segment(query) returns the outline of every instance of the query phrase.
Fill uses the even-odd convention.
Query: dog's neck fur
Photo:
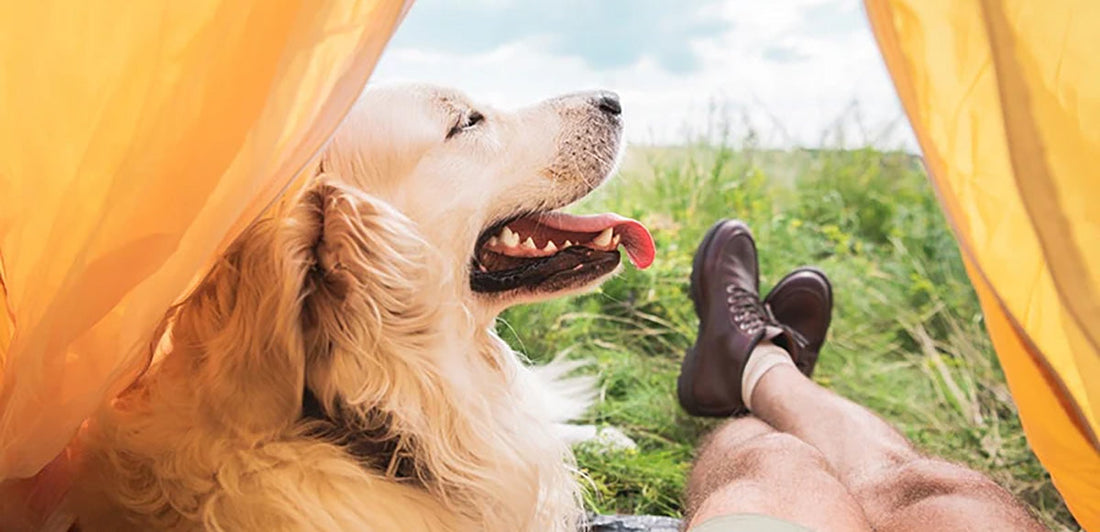
[[[575,517],[576,485],[566,464],[571,463],[571,454],[552,432],[551,424],[532,415],[542,410],[525,403],[524,380],[527,370],[519,365],[514,352],[490,329],[456,325],[470,318],[465,309],[452,308],[442,320],[437,342],[416,356],[436,361],[429,366],[409,367],[419,385],[405,391],[401,397],[389,397],[390,407],[346,416],[346,405],[337,405],[340,417],[330,421],[338,436],[344,436],[349,453],[374,470],[393,478],[416,482],[477,522],[498,524],[512,523],[500,529],[531,530],[553,530],[562,524],[547,520],[567,516]],[[380,419],[385,425],[361,425],[365,419]],[[542,448],[530,448],[531,441],[542,441]],[[532,432],[544,432],[540,438],[531,438]],[[395,358],[413,353],[392,353]],[[395,374],[397,381],[410,376]],[[487,399],[494,394],[503,398],[494,400]]]
[[[415,482],[423,485],[416,469],[415,456],[409,452],[408,445],[392,427],[392,417],[389,413],[375,409],[364,415],[349,409],[343,397],[337,397],[333,405],[325,406],[309,386],[304,386],[302,397],[301,418],[310,435],[342,446],[365,467],[378,471],[384,471],[387,477]],[[446,346],[474,345],[488,347],[473,353],[464,353],[466,360],[476,365],[479,359],[498,372],[505,370],[514,356],[486,324],[479,323],[472,328],[459,322],[467,321],[476,315],[463,305],[448,308],[440,306],[441,321],[432,333],[440,338],[432,349],[440,350],[440,358],[448,357]],[[500,387],[505,387],[510,379],[502,373]],[[456,280],[452,279],[442,284],[454,287]],[[460,301],[458,297],[440,299]],[[459,334],[470,330],[473,334]],[[306,381],[310,380],[308,367]]]

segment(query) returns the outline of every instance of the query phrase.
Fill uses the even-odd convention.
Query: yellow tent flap
[[[158,319],[225,243],[265,208],[320,148],[354,101],[407,6],[400,0],[337,1],[197,0],[106,0],[95,2],[24,1],[0,4],[0,245],[0,480],[32,476],[61,451],[80,424],[103,399],[114,395],[143,367]]]
[[[1100,166],[1094,161],[1100,150],[1100,62],[1095,31],[1100,24],[1100,3],[1090,0],[973,0],[867,0],[867,7],[878,42],[919,141],[940,200],[954,229],[987,318],[987,325],[1032,447],[1047,469],[1078,521],[1087,529],[1100,529],[1100,339],[1100,206]]]

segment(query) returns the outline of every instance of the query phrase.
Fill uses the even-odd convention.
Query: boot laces
[[[757,295],[736,285],[731,284],[726,286],[727,300],[734,323],[743,331],[750,333],[754,333],[773,321],[769,311],[762,303]]]

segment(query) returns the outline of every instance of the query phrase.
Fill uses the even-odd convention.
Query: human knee
[[[738,478],[766,479],[779,477],[790,472],[808,472],[829,467],[824,457],[816,449],[790,434],[775,432],[759,435],[744,442],[736,448],[730,450],[726,457],[729,470],[736,472]]]
[[[715,432],[701,450],[694,466],[688,486],[689,495],[709,492],[729,482],[770,478],[792,468],[805,467],[809,461],[818,467],[826,463],[816,450],[794,437],[784,433],[771,432],[759,433],[746,439],[743,435],[720,430]]]
[[[885,481],[863,490],[865,497],[861,503],[867,515],[883,529],[896,530],[909,530],[958,529],[967,528],[966,523],[982,523],[983,529],[996,530],[1042,530],[1012,495],[984,475],[964,467],[941,460],[922,458],[903,464],[884,474]]]
[[[884,480],[876,486],[867,487],[886,499],[886,506],[894,510],[914,505],[934,498],[960,495],[968,499],[989,499],[1001,501],[1012,501],[1011,496],[989,478],[975,471],[943,460],[920,458],[899,465],[886,472],[881,476]]]
[[[715,434],[696,462],[687,485],[686,499],[687,515],[692,517],[704,502],[718,492],[739,493],[740,500],[760,491],[765,487],[774,490],[794,482],[801,482],[816,478],[820,475],[829,475],[827,461],[815,448],[788,434],[775,432],[768,432],[746,439],[736,438],[732,441],[723,439],[720,433]]]

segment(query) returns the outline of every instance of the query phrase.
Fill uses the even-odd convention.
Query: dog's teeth
[[[494,236],[490,238],[488,242],[488,246],[492,247],[496,247],[499,246],[500,241],[498,237]]]
[[[567,240],[566,240],[562,246],[561,250],[562,249],[565,249],[570,247],[574,245],[573,244],[571,241]]]
[[[543,247],[543,251],[547,252],[552,253],[557,251],[557,248],[553,241],[548,241],[544,248]]]
[[[509,227],[505,226],[502,230],[500,234],[500,241],[504,246],[509,247],[514,247],[519,244],[519,235],[513,232]]]
[[[522,247],[526,249],[537,249],[537,247],[531,237],[529,237],[523,242]]]
[[[616,248],[619,244],[621,240],[621,236],[619,235],[615,235],[612,241],[612,246]]]
[[[597,245],[602,247],[607,246],[611,243],[612,239],[613,229],[611,228],[607,228],[600,233],[592,242]]]
[[[486,267],[483,265],[479,264],[478,266],[480,271],[482,272],[486,272],[488,271]]]

